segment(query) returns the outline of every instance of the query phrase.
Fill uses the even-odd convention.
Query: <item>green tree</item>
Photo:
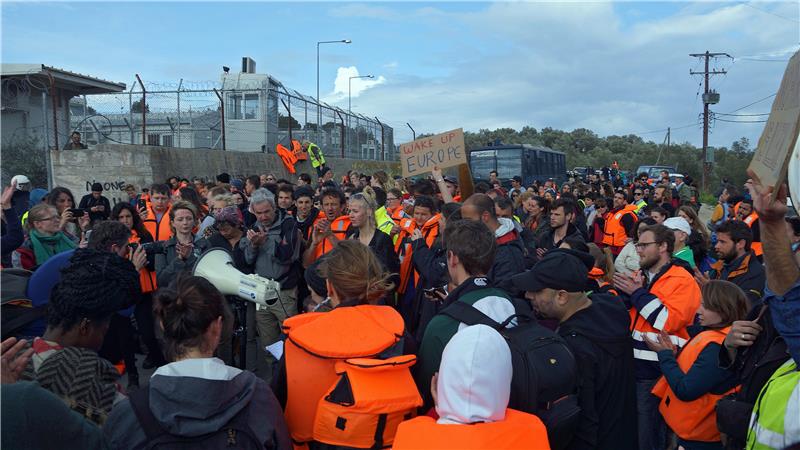
[[[131,112],[138,113],[142,113],[142,109],[143,101],[141,100],[137,100],[131,103]],[[144,104],[144,109],[146,113],[150,113],[149,104]]]

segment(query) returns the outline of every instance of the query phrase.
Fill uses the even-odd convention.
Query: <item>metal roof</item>
[[[65,84],[82,94],[89,94],[119,92],[124,91],[126,87],[125,83],[119,83],[90,76],[42,64],[14,64],[4,63],[0,65],[0,76],[4,77],[23,76],[36,76],[47,77],[51,75],[56,83]]]

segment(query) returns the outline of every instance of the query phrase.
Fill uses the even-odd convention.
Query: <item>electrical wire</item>
[[[713,118],[712,120],[730,123],[765,123],[768,121],[766,120],[738,120],[740,121],[734,120],[730,120],[717,118]]]
[[[748,107],[756,104],[769,99],[770,98],[777,96],[777,92],[761,99],[755,101],[746,105],[733,110],[727,113],[731,113],[739,111]]]
[[[770,113],[747,114],[737,114],[723,113],[719,113],[711,111],[712,114],[717,115],[725,116],[742,117],[748,117],[769,115]]]
[[[774,13],[770,11],[759,8],[756,7],[749,3],[745,2],[743,2],[744,5],[751,8],[764,13],[789,21],[795,22],[796,23],[800,23],[800,20],[788,17],[778,14]]]

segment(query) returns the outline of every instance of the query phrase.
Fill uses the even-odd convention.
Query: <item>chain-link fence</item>
[[[319,145],[326,156],[378,160],[396,160],[397,156],[392,128],[377,119],[346,111],[334,106],[319,103],[313,98],[288,89],[271,77],[264,76],[258,83],[222,83],[215,89],[162,89],[145,83],[144,88],[137,81],[127,93],[89,95],[73,99],[70,105],[70,129],[79,131],[87,144],[108,143],[140,144],[186,148],[206,148],[222,150],[275,153],[278,143],[291,149],[291,140],[308,140]]]

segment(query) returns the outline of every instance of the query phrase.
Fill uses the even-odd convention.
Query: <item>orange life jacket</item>
[[[401,231],[396,235],[397,239],[395,243],[395,251],[398,255],[400,263],[400,271],[399,269],[400,282],[396,292],[401,294],[405,293],[410,277],[413,272],[412,257],[412,244],[409,238],[416,228],[416,222],[411,218],[402,218],[398,225]]]
[[[311,441],[360,448],[371,448],[375,442],[380,414],[387,414],[380,447],[392,444],[396,429],[400,422],[412,414],[422,402],[408,367],[416,361],[414,355],[406,355],[384,360],[372,359],[403,339],[404,325],[401,315],[390,306],[361,305],[350,307],[339,307],[327,313],[309,313],[294,316],[285,320],[282,327],[287,336],[284,352],[287,385],[286,422],[297,448]],[[337,397],[345,390],[353,396],[346,401],[342,401]]]
[[[144,266],[140,271],[140,282],[141,292],[146,294],[147,293],[154,292],[157,288],[156,280],[156,276],[155,272],[150,271]],[[133,243],[140,244],[140,238],[135,230],[131,229],[131,236],[129,239],[129,243]]]
[[[303,149],[301,143],[297,140],[293,139],[291,142],[292,152],[297,161],[307,161],[308,157],[307,153]]]
[[[610,214],[609,215],[605,222],[603,244],[614,247],[623,247],[625,244],[628,237],[621,223],[622,218],[626,215],[630,215],[636,222],[638,218],[635,212],[636,208],[636,205],[627,205],[623,208]]]
[[[453,424],[439,424],[431,417],[423,416],[404,422],[398,428],[393,447],[394,450],[439,449],[465,450],[494,449],[517,449],[546,450],[550,449],[546,428],[540,419],[534,415],[507,408],[505,419],[501,421],[459,425]]]
[[[147,219],[143,220],[144,227],[149,232],[156,242],[170,239],[173,235],[170,216],[171,204],[165,211],[160,221],[157,221],[156,213],[153,211],[151,202],[148,200],[146,206],[148,213]]]
[[[753,236],[753,241],[751,244],[751,248],[753,252],[756,256],[763,256],[763,247],[761,241],[755,241],[756,238],[760,239],[760,236]],[[756,212],[753,212],[742,220],[748,227],[752,229],[752,226],[755,221],[758,220],[758,216]]]
[[[420,230],[428,248],[431,248],[439,234],[439,227],[441,214],[437,213],[427,220]],[[415,287],[419,281],[420,275],[411,265],[414,276],[413,280]],[[409,246],[407,256],[408,262],[410,265],[412,256],[411,247]],[[403,285],[402,292],[399,288],[397,292],[404,293],[408,283],[407,282]],[[401,271],[401,283],[402,285],[403,275]]]
[[[276,154],[280,157],[283,164],[289,172],[291,174],[295,174],[296,170],[294,166],[297,161],[297,159],[291,151],[281,144],[276,144]]]
[[[348,215],[344,215],[337,218],[331,222],[331,229],[334,235],[340,240],[344,240],[346,237],[346,233],[350,225],[350,219]],[[318,258],[332,250],[334,244],[328,237],[315,248],[314,255],[315,262]],[[324,212],[320,212],[312,227],[316,227],[317,223],[326,218]]]
[[[670,339],[678,348],[685,345],[689,337],[686,328],[693,323],[697,311],[700,305],[701,296],[699,287],[693,276],[680,266],[673,265],[650,286],[649,292],[657,297],[642,307],[641,312],[634,307],[630,308],[631,328],[634,341],[634,359],[653,362],[658,362],[657,354],[648,348],[644,340],[645,336],[655,341],[660,330],[670,335]],[[664,305],[656,317],[653,325],[646,319],[662,305]]]
[[[708,392],[693,401],[683,401],[677,398],[663,375],[653,388],[652,393],[661,399],[659,410],[669,427],[680,437],[685,440],[709,442],[717,442],[721,440],[720,433],[717,427],[715,407],[717,402],[723,397],[738,390],[734,388],[722,394],[715,394]],[[684,373],[688,373],[700,353],[711,343],[722,344],[730,329],[729,327],[719,330],[705,330],[690,340],[677,356],[677,362],[680,368]]]

